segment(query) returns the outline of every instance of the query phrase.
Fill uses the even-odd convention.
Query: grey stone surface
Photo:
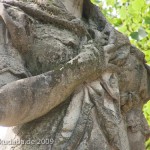
[[[0,125],[11,127],[8,132],[5,141],[11,141],[12,144],[0,145],[0,149],[5,150],[70,150],[145,150],[144,143],[146,138],[149,134],[149,129],[142,113],[142,106],[150,97],[150,70],[145,62],[143,53],[129,43],[129,39],[117,31],[109,24],[97,7],[91,4],[89,0],[79,1],[58,0],[42,1],[14,1],[6,0],[0,2],[0,87]],[[13,143],[18,141],[18,144]]]

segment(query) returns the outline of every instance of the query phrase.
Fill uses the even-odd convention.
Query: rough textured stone
[[[133,46],[126,37],[114,29],[107,21],[97,7],[91,4],[89,0],[80,1],[78,0],[67,0],[59,1],[61,0],[14,1],[6,0],[0,2],[0,79],[0,125],[9,126],[17,126],[9,128],[5,141],[13,140],[11,142],[30,142],[27,144],[0,145],[0,149],[5,150],[33,150],[37,149],[42,150],[104,150],[144,150],[144,143],[146,138],[149,134],[149,129],[142,113],[142,106],[150,97],[150,69],[145,63],[144,57],[143,53]]]

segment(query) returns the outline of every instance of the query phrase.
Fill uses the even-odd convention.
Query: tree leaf
[[[150,17],[147,17],[144,19],[145,23],[146,24],[150,24]]]
[[[143,6],[144,6],[145,2],[145,0],[134,0],[132,3],[132,8],[137,11],[140,11]]]
[[[147,35],[147,34],[144,28],[140,27],[138,31],[139,39],[140,40],[146,37]]]
[[[121,18],[124,19],[126,19],[127,13],[126,15],[127,10],[125,6],[122,6],[120,10],[120,14],[119,12]]]
[[[121,0],[122,3],[126,3],[128,1],[126,0]]]
[[[113,23],[116,27],[121,25],[122,24],[122,20],[119,18],[114,18],[113,21]]]
[[[115,4],[115,0],[106,0],[107,5],[109,5],[114,6]]]
[[[134,39],[138,41],[139,40],[139,36],[138,32],[132,32],[130,35],[132,39]]]

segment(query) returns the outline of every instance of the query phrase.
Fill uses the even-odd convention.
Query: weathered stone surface
[[[79,1],[58,0],[48,1],[10,1],[6,0],[0,2],[0,63],[0,125],[9,126],[16,126],[9,129],[5,141],[12,140],[22,142],[29,142],[28,144],[0,145],[0,149],[7,150],[13,149],[16,150],[50,150],[48,149],[58,150],[144,150],[144,143],[145,139],[149,133],[149,129],[142,113],[142,106],[150,97],[150,81],[149,68],[145,63],[143,53],[130,44],[129,39],[117,31],[108,23],[97,7],[91,4],[89,0]]]

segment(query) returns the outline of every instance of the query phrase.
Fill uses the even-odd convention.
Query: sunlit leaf
[[[129,0],[121,0],[122,3],[125,3]]]
[[[107,5],[112,5],[112,7],[115,3],[115,0],[106,0]]]
[[[127,9],[126,11],[126,7],[122,6],[120,10],[120,16],[122,19],[126,19],[127,14],[126,13]]]
[[[114,18],[113,20],[113,24],[116,26],[120,26],[122,24],[122,20],[119,18]]]
[[[140,11],[143,6],[144,6],[145,2],[145,0],[133,0],[132,3],[132,8],[137,11]]]

